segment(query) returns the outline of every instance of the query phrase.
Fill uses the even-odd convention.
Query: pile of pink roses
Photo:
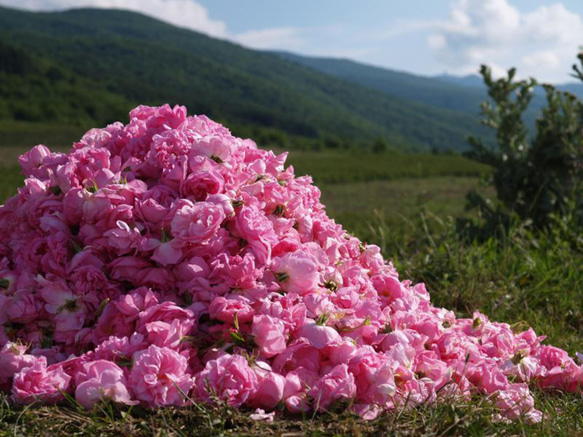
[[[400,279],[393,265],[383,259],[377,246],[365,245],[329,218],[309,177],[294,177],[293,167],[284,168],[286,155],[258,149],[252,141],[233,137],[227,129],[203,116],[187,117],[186,108],[163,106],[134,108],[128,125],[117,123],[87,132],[68,154],[54,153],[41,144],[19,158],[26,185],[0,209],[0,387],[18,403],[57,403],[68,393],[87,409],[102,401],[155,408],[203,401],[264,410],[285,409],[293,413],[326,410],[343,403],[368,420],[386,410],[484,394],[500,409],[500,418],[539,421],[542,414],[535,409],[528,385],[575,391],[583,380],[583,370],[565,351],[543,344],[532,329],[515,334],[508,324],[491,322],[479,312],[470,319],[457,319],[451,311],[432,306],[424,285]]]

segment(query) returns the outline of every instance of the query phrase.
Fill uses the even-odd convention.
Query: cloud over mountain
[[[522,75],[531,75],[546,80],[563,80],[583,40],[583,21],[580,15],[569,10],[561,3],[544,6],[529,12],[522,12],[511,4],[508,0],[461,0],[452,4],[448,18],[435,24],[435,30],[428,38],[429,44],[436,54],[440,62],[451,72],[464,74],[476,71],[478,64],[485,63],[491,65],[495,72],[501,73],[506,68],[516,66]]]

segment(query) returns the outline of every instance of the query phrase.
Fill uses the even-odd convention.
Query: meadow
[[[479,182],[491,169],[457,155],[418,155],[341,152],[302,152],[291,152],[288,162],[294,166],[297,175],[310,174],[322,191],[322,200],[331,216],[364,241],[380,245],[386,257],[395,263],[402,277],[426,283],[435,304],[454,310],[459,316],[469,316],[478,309],[494,320],[507,322],[522,330],[529,326],[548,337],[547,342],[566,349],[571,353],[583,350],[583,243],[580,236],[572,233],[567,219],[560,221],[549,231],[536,233],[526,226],[515,225],[503,237],[481,241],[464,238],[456,226],[456,219],[462,217],[480,220],[475,211],[467,211],[465,196],[473,187],[489,197],[494,195]],[[342,405],[330,413],[304,417],[281,416],[272,424],[251,421],[248,411],[236,411],[221,405],[215,408],[197,405],[182,409],[162,409],[152,413],[137,407],[127,411],[105,405],[88,414],[71,400],[71,405],[36,409],[13,407],[7,397],[0,398],[0,435],[92,433],[111,435],[188,435],[195,432],[200,435],[266,434],[271,435],[375,435],[388,433],[396,435],[482,435],[505,434],[538,435],[570,435],[583,428],[583,401],[580,396],[536,391],[537,407],[544,412],[543,423],[532,426],[519,421],[507,424],[492,421],[493,408],[483,397],[459,404],[447,404],[395,411],[370,422],[359,421]],[[0,203],[23,183],[16,164],[16,156],[23,149],[18,145],[1,149]]]

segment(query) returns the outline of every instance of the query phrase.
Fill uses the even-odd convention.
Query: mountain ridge
[[[137,103],[158,104],[167,102],[185,104],[191,112],[204,113],[234,128],[236,134],[260,137],[282,146],[304,141],[312,145],[323,144],[336,147],[369,143],[382,136],[396,148],[414,150],[443,149],[465,149],[465,135],[482,131],[473,117],[458,111],[432,107],[403,97],[378,93],[372,88],[314,70],[275,56],[164,23],[150,17],[129,11],[94,9],[75,9],[63,12],[37,13],[0,7],[0,37],[8,51],[19,51],[33,60],[33,64],[44,65],[42,71],[31,70],[18,77],[0,69],[1,118],[94,123],[113,122],[103,114],[104,108],[90,96],[96,93],[110,99],[114,118]],[[44,92],[56,98],[42,100],[38,95]],[[46,78],[50,70],[57,79]]]

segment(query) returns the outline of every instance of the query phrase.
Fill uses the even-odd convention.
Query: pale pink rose
[[[495,397],[495,406],[501,410],[502,416],[507,419],[515,420],[519,418],[523,418],[530,423],[539,423],[542,419],[542,413],[534,408],[534,400],[528,389],[527,384],[511,384],[508,388],[497,393]]]
[[[384,275],[377,275],[373,277],[373,283],[375,288],[380,295],[388,296],[392,299],[397,299],[402,297],[406,290],[402,289],[400,280],[395,276],[388,275],[382,274]]]
[[[88,194],[86,190],[82,188],[75,188],[68,191],[65,195],[63,199],[63,208],[64,218],[68,223],[72,224],[76,224],[80,223],[83,217],[83,205]]]
[[[193,156],[205,156],[219,160],[223,162],[228,161],[231,154],[231,148],[229,144],[220,137],[213,135],[208,135],[199,140],[192,146],[190,154]]]
[[[158,305],[159,301],[159,298],[157,293],[146,287],[140,287],[130,291],[128,295],[121,296],[115,304],[118,310],[125,315],[129,316],[132,321],[137,320],[141,313],[146,311]]]
[[[382,408],[376,405],[372,404],[356,404],[352,406],[351,410],[363,419],[366,420],[373,420],[377,418],[382,412]]]
[[[452,370],[432,351],[424,351],[417,355],[416,360],[415,372],[418,378],[426,383],[431,384],[435,390],[438,390],[451,379]]]
[[[239,355],[233,355],[225,354],[216,359],[213,359],[207,362],[204,369],[196,375],[196,393],[199,398],[207,402],[213,402],[213,397],[215,396],[229,405],[236,408],[244,404],[247,400],[253,396],[257,389],[258,385],[258,379],[256,374],[249,366],[246,359]]]
[[[46,357],[42,356],[37,358],[32,366],[23,368],[20,372],[14,375],[14,380],[12,388],[12,396],[16,403],[27,404],[37,401],[48,404],[52,404],[64,399],[63,393],[67,391],[72,378],[60,367],[54,366],[47,367]]]
[[[134,353],[133,362],[128,382],[135,399],[139,400],[144,405],[152,408],[171,405],[182,406],[186,404],[188,394],[193,386],[193,380],[189,373],[188,361],[184,356],[169,348],[151,345],[148,349]]]
[[[342,399],[351,399],[355,397],[356,393],[356,386],[354,380],[354,376],[349,372],[347,364],[342,364],[336,366],[319,380],[316,383],[309,392],[310,396],[314,399],[314,408],[317,410],[324,410],[330,407],[336,401]]]
[[[334,345],[330,346],[330,350],[328,354],[330,361],[335,364],[349,363],[352,357],[355,355],[357,348],[354,342],[350,339],[345,339],[342,341]]]
[[[284,403],[288,411],[295,413],[308,412],[311,408],[311,403],[307,392],[309,388],[314,385],[319,378],[319,374],[301,367],[296,370],[287,373],[285,379],[286,381],[284,389]]]
[[[25,291],[17,291],[13,296],[7,297],[4,308],[4,313],[2,316],[7,318],[13,322],[26,324],[32,322],[38,315],[42,311],[43,303],[42,299],[35,298],[35,295],[28,293]]]
[[[275,408],[283,399],[286,382],[286,378],[283,376],[275,372],[265,363],[258,363],[254,369],[256,373],[258,381],[257,389],[249,401],[252,405],[269,409]]]
[[[306,294],[316,289],[318,285],[319,277],[318,265],[315,259],[309,254],[300,250],[295,252],[286,254],[282,257],[275,260],[272,269],[276,276],[276,280],[280,285],[283,290],[291,293]]]
[[[40,286],[40,293],[45,302],[45,310],[53,315],[56,323],[55,332],[66,336],[71,332],[77,331],[83,327],[86,319],[86,309],[80,296],[73,293],[66,282],[58,277],[53,282],[40,277],[39,282]]]
[[[174,268],[174,273],[176,277],[179,282],[187,283],[191,281],[196,278],[207,278],[210,274],[210,269],[207,262],[203,258],[199,257],[193,257],[184,261]]]
[[[261,269],[257,268],[256,263],[255,256],[248,252],[242,257],[238,255],[234,256],[229,256],[225,253],[220,254],[215,258],[215,262],[211,266],[214,271],[213,275],[233,288],[248,289],[255,287],[257,280],[261,277],[263,273]]]
[[[509,384],[509,382],[506,376],[498,366],[494,363],[481,362],[474,365],[469,365],[465,375],[471,383],[488,393],[493,393],[499,390],[503,390],[507,388]]]
[[[213,194],[209,195],[206,199],[207,202],[212,203],[222,208],[224,213],[226,217],[231,217],[234,215],[234,211],[233,202],[231,198],[225,194],[219,194]]]
[[[108,400],[119,404],[134,405],[138,402],[132,401],[127,386],[127,382],[123,370],[115,364],[109,361],[103,360],[98,360],[83,364],[82,371],[75,375],[75,381],[76,387],[75,394],[75,398],[85,409],[91,409],[97,403],[101,401]]]
[[[12,378],[14,374],[20,372],[23,368],[32,366],[36,360],[36,357],[32,355],[26,354],[27,346],[9,342],[4,345],[0,351],[0,386]]]
[[[551,346],[544,345],[539,347],[536,355],[539,360],[541,365],[545,366],[547,369],[551,369],[555,367],[565,367],[574,363],[572,359],[567,352],[558,348]]]
[[[200,243],[209,239],[219,228],[226,217],[222,208],[213,203],[207,202],[198,202],[194,204],[189,202],[177,210],[171,223],[172,235],[180,240],[190,243]]]
[[[117,184],[119,181],[119,175],[106,168],[103,168],[94,173],[92,179],[97,187],[102,188],[106,187],[111,184]]]
[[[265,357],[270,358],[283,352],[286,348],[286,339],[285,326],[283,322],[266,315],[257,315],[253,317],[252,332],[255,344],[258,346],[260,351]]]
[[[330,346],[334,346],[338,344],[342,341],[342,338],[336,329],[328,326],[320,325],[315,322],[308,322],[298,331],[298,336],[307,339],[315,348],[320,349]]]

